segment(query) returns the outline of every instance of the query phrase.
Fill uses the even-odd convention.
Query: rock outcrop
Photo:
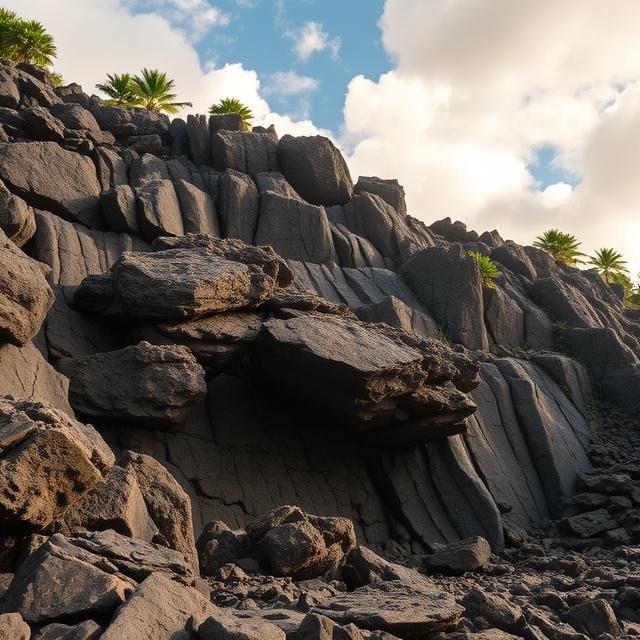
[[[640,619],[635,547],[640,541],[638,474],[640,371],[640,316],[594,273],[556,264],[548,254],[444,218],[428,227],[408,214],[403,190],[397,181],[364,176],[354,184],[343,156],[327,137],[279,138],[273,128],[244,132],[237,116],[195,116],[171,121],[157,112],[106,105],[74,84],[55,90],[45,71],[0,62],[0,634],[13,638],[147,638],[402,639],[431,638],[493,640],[602,640],[628,633]],[[471,249],[489,256],[501,270],[492,287],[484,286]],[[526,539],[540,530],[544,545]]]

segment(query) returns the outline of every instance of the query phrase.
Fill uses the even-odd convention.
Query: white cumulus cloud
[[[614,0],[604,5],[598,0],[538,0],[524,3],[502,0],[387,0],[381,23],[384,46],[396,62],[394,69],[374,81],[358,75],[350,83],[344,108],[345,124],[342,142],[349,150],[349,160],[353,173],[397,177],[405,186],[410,212],[428,223],[445,215],[460,219],[480,231],[497,227],[503,235],[528,244],[547,227],[558,227],[577,235],[587,251],[610,245],[625,254],[635,274],[640,268],[640,250],[638,246],[640,187],[636,172],[640,162],[640,147],[635,142],[640,125],[640,58],[636,53],[640,19],[640,4],[633,0]],[[530,171],[539,149],[549,146],[556,151],[553,167],[578,177],[577,187],[559,181],[545,188],[538,183]]]
[[[265,93],[283,96],[292,96],[307,95],[316,91],[320,85],[320,81],[315,78],[298,74],[294,71],[291,70],[287,71],[282,71],[274,73],[267,77],[268,82],[265,88]]]
[[[293,51],[300,60],[305,61],[309,59],[313,54],[327,50],[330,52],[332,59],[337,59],[339,55],[341,44],[340,37],[331,38],[321,23],[311,21],[307,21],[300,28],[287,31],[287,36],[291,38],[294,42]]]

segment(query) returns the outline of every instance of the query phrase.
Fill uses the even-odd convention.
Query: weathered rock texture
[[[113,638],[254,637],[282,638],[283,633],[339,638],[416,638],[454,630],[497,640],[511,633],[530,640],[572,640],[618,633],[609,609],[590,592],[564,602],[552,620],[541,608],[523,608],[504,618],[498,596],[457,598],[414,571],[351,549],[356,542],[421,556],[417,565],[455,573],[492,565],[486,554],[523,542],[527,530],[561,517],[562,545],[619,547],[639,542],[637,472],[622,444],[615,449],[620,473],[590,472],[591,461],[609,459],[591,447],[599,399],[636,414],[640,395],[640,319],[597,274],[560,265],[542,251],[503,240],[496,231],[479,234],[447,218],[427,226],[408,215],[402,187],[395,181],[366,176],[353,185],[347,164],[329,139],[278,137],[273,128],[241,132],[237,118],[192,117],[173,121],[155,112],[104,105],[75,84],[55,91],[46,71],[0,62],[0,398],[0,438],[0,569],[16,578],[0,580],[4,610],[23,617],[0,618],[0,625],[19,628],[22,618],[43,638],[64,632]],[[501,268],[494,288],[484,287],[470,248],[488,254]],[[299,603],[300,610],[268,620],[254,611],[269,602]],[[613,615],[638,606],[632,579],[614,599]],[[246,607],[230,616],[210,603],[207,588],[218,602]],[[197,546],[209,583],[199,583],[195,536],[205,531]],[[343,577],[355,591],[341,592],[330,577]],[[280,576],[262,584],[256,567]],[[623,588],[604,579],[597,588]]]

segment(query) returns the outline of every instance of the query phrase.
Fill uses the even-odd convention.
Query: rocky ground
[[[221,521],[210,522],[193,547],[183,518],[190,516],[188,499],[163,468],[147,456],[126,453],[79,505],[64,515],[58,534],[48,537],[33,535],[12,546],[5,541],[4,565],[11,554],[19,554],[16,574],[1,574],[0,637],[9,639],[64,640],[159,638],[258,640],[401,639],[474,639],[577,640],[640,635],[640,538],[637,521],[640,510],[638,444],[640,433],[638,420],[603,405],[598,416],[598,433],[589,453],[594,468],[580,479],[580,493],[566,501],[566,516],[539,528],[496,555],[484,538],[476,537],[446,545],[433,544],[426,554],[411,554],[410,549],[392,541],[375,550],[357,545],[353,524],[345,518],[313,516],[293,506],[282,506],[252,521],[245,530],[233,530]],[[12,432],[4,421],[5,444],[31,421],[37,429],[69,431],[81,429],[78,422],[59,424],[62,414],[33,405],[4,400],[3,414],[11,416]],[[110,454],[93,432],[83,429],[84,450],[98,470],[111,464]],[[42,500],[24,506],[33,518],[44,517]],[[122,533],[111,530],[87,532],[102,517],[102,528],[110,520]],[[136,500],[141,487],[147,507]],[[145,534],[162,545],[142,541]]]

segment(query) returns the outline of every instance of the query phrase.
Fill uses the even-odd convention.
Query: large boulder
[[[218,613],[219,609],[195,589],[182,585],[160,574],[153,574],[144,581],[127,601],[117,612],[106,631],[100,636],[101,640],[139,640],[143,638],[158,640],[175,640],[189,637],[187,630],[201,625],[206,619]]]
[[[126,451],[120,459],[119,464],[135,473],[149,513],[158,529],[164,544],[170,548],[180,552],[191,566],[194,573],[198,574],[198,560],[195,544],[192,516],[192,507],[190,498],[169,471],[155,459],[143,454]]]
[[[232,169],[248,174],[275,171],[277,167],[276,151],[278,143],[268,134],[238,131],[220,130],[211,137],[211,154],[214,167],[221,171]]]
[[[285,197],[273,191],[268,191],[262,194],[260,205],[260,213],[255,238],[256,244],[272,246],[280,255],[289,259],[322,264],[331,264],[336,258],[328,219],[324,207],[309,204],[298,198]]]
[[[3,533],[39,531],[46,527],[98,483],[114,462],[114,455],[102,438],[91,426],[81,424],[59,411],[40,403],[2,399],[0,405],[0,521]]]
[[[227,564],[249,556],[252,550],[250,539],[243,530],[232,531],[223,521],[211,521],[204,528],[197,541],[198,556],[201,570],[204,575],[214,576],[219,568]]]
[[[355,624],[360,630],[383,631],[402,638],[428,638],[455,628],[463,613],[463,608],[457,604],[452,595],[438,589],[426,581],[409,583],[397,579],[359,588],[352,592],[338,595],[312,608],[312,613],[323,615],[342,625]]]
[[[175,187],[183,219],[184,233],[198,233],[207,234],[216,237],[220,237],[220,230],[214,201],[208,193],[190,183],[185,180],[179,180],[175,182]]]
[[[5,108],[18,109],[20,102],[20,93],[14,78],[11,73],[9,68],[3,66],[0,70],[0,106]]]
[[[216,615],[209,618],[198,628],[198,640],[286,640],[286,635],[279,627],[265,620],[255,619],[246,619],[222,611]]]
[[[97,178],[95,165],[90,158],[64,149],[54,142],[19,142],[0,145],[0,177],[9,187],[11,191],[21,196],[31,206],[48,210],[70,219],[79,221],[89,226],[95,222],[99,212],[99,200],[100,186]]]
[[[40,107],[33,107],[20,111],[25,124],[25,128],[30,138],[34,140],[51,141],[59,143],[63,143],[65,138],[65,128],[63,123],[52,115],[49,111]]]
[[[186,347],[175,345],[155,346],[145,342],[116,351],[78,358],[64,358],[58,361],[57,368],[70,379],[70,403],[79,414],[95,419],[110,422],[124,422],[152,428],[158,428],[178,424],[185,416],[193,404],[203,399],[206,394],[206,387],[203,370]]]
[[[72,619],[100,618],[110,616],[117,607],[123,603],[135,584],[130,580],[103,570],[104,562],[103,558],[75,546],[60,534],[51,537],[28,557],[20,566],[8,591],[5,595],[2,605],[3,611],[17,611],[30,624],[41,624]]]
[[[448,571],[454,573],[463,573],[467,571],[473,571],[484,569],[489,562],[491,555],[491,546],[485,538],[478,536],[449,544],[435,546],[434,552],[425,558],[425,565],[431,569]]]
[[[288,319],[272,319],[266,322],[257,347],[257,358],[266,372],[279,386],[323,411],[327,411],[373,442],[421,442],[465,431],[464,418],[475,410],[475,404],[451,381],[460,375],[451,350],[440,342],[425,340],[382,325],[369,325],[344,316],[314,314],[300,314]]]
[[[102,481],[98,482],[93,488],[65,512],[58,526],[59,530],[68,536],[86,531],[98,531],[111,529],[126,536],[151,542],[159,531],[148,513],[143,496],[134,471],[114,465]]]
[[[139,228],[137,219],[136,196],[132,188],[127,184],[122,184],[101,193],[100,199],[103,216],[110,230],[117,232],[139,234]]]
[[[206,115],[196,115],[190,114],[187,116],[186,129],[186,133],[190,158],[197,165],[209,164],[210,159],[210,138],[207,117]]]
[[[425,248],[403,265],[400,271],[417,296],[434,318],[449,339],[472,349],[488,350],[488,338],[483,320],[484,308],[482,285],[479,268],[475,259],[465,254],[461,246],[456,244],[445,247]]]
[[[273,278],[280,289],[286,289],[293,283],[294,277],[293,273],[287,262],[283,259],[269,246],[253,246],[236,239],[215,239],[210,236],[201,234],[188,234],[182,237],[168,237],[156,239],[152,246],[155,251],[160,251],[168,249],[186,249],[196,252],[201,249],[205,249],[224,259],[258,267],[266,274]]]
[[[392,206],[399,215],[405,216],[407,212],[404,189],[399,183],[397,179],[383,179],[376,177],[366,177],[360,176],[354,187],[354,194],[369,193],[379,196],[388,204]]]
[[[189,238],[176,240],[175,249],[160,250],[153,253],[125,253],[113,266],[109,274],[85,279],[74,296],[76,303],[90,311],[120,315],[134,318],[167,322],[200,317],[231,310],[256,307],[267,300],[280,282],[286,282],[288,269],[281,259],[270,249],[248,247],[228,241],[218,241],[205,235],[201,244],[190,244]]]
[[[355,545],[355,532],[350,520],[343,518],[314,516],[304,513],[300,508],[286,505],[275,509],[250,522],[247,526],[247,533],[253,544],[257,546],[262,562],[270,573],[277,576],[292,576],[298,578],[311,578],[319,576],[338,566],[345,556]]]
[[[148,180],[135,189],[137,200],[138,224],[142,237],[149,242],[159,236],[172,235],[180,236],[184,234],[184,230],[179,201],[173,183],[168,180]]]
[[[0,230],[0,344],[7,342],[21,347],[37,334],[54,300],[53,294],[46,280],[49,268],[27,256]]]
[[[60,623],[54,623],[47,625],[40,630],[37,636],[34,636],[32,640],[97,640],[103,631],[102,627],[92,620],[86,620],[80,623],[72,625],[68,625]]]
[[[16,246],[21,247],[32,237],[36,230],[36,225],[33,211],[23,199],[11,193],[0,180],[0,228],[6,235]]]
[[[253,244],[259,216],[259,197],[256,185],[251,177],[243,173],[228,169],[220,178],[218,193],[218,205],[223,237],[239,239],[249,244]]]
[[[344,204],[352,198],[353,186],[348,167],[341,153],[328,138],[322,136],[294,137],[286,134],[278,143],[278,165],[288,181],[302,198],[311,204],[328,206]]]
[[[89,131],[95,134],[100,134],[102,132],[93,114],[79,104],[67,103],[54,105],[49,110],[52,115],[62,122],[67,129],[79,131]]]

